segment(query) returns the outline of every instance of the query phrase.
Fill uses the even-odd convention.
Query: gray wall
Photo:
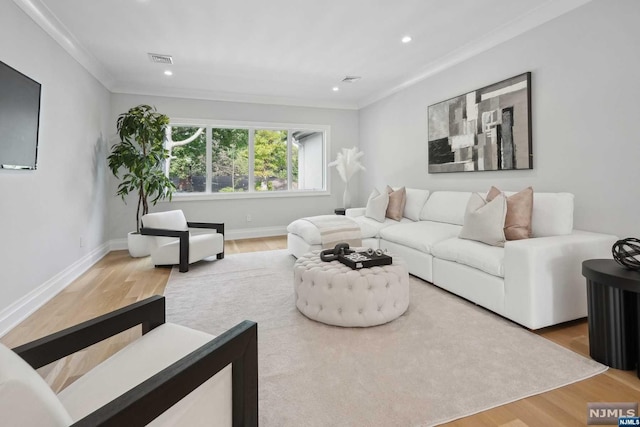
[[[42,84],[42,89],[38,157],[38,169],[34,171],[20,171],[0,170],[0,272],[0,311],[22,298],[106,242],[106,139],[109,117],[109,92],[88,73],[11,1],[1,1],[0,6],[0,59]]]
[[[487,191],[492,184],[504,190],[519,190],[530,185],[539,192],[570,192],[575,194],[575,228],[613,233],[623,237],[640,235],[638,220],[640,209],[640,134],[637,123],[640,117],[640,86],[638,82],[640,30],[640,2],[636,0],[595,0],[578,9],[378,102],[360,110],[360,147],[365,153],[364,161],[367,171],[360,175],[360,204],[364,204],[374,185],[381,189],[386,184],[431,189]],[[533,142],[534,170],[521,171],[427,174],[427,106],[522,73],[532,71]]]
[[[160,97],[118,94],[112,94],[110,143],[114,143],[116,130],[115,125],[117,116],[132,107],[144,103],[155,106],[161,112],[173,118],[189,118],[198,119],[328,125],[331,127],[329,160],[333,160],[340,149],[358,146],[358,111],[282,106]],[[164,202],[151,207],[151,211],[182,209],[189,220],[196,221],[218,221],[225,222],[226,229],[232,232],[249,229],[277,227],[284,227],[293,220],[301,217],[333,212],[342,202],[341,196],[344,186],[334,168],[329,169],[330,196],[296,197],[183,201]],[[135,198],[130,198],[125,206],[120,197],[109,197],[110,227],[110,235],[112,239],[124,238],[128,232],[135,229]],[[115,194],[117,181],[111,178],[111,194]],[[245,221],[247,214],[251,215],[252,222]]]

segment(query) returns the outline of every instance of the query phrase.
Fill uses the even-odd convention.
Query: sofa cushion
[[[466,208],[471,192],[438,191],[431,194],[427,200],[420,215],[421,220],[435,221],[452,224],[463,225],[465,212]]]
[[[406,202],[404,210],[404,217],[414,221],[420,221],[420,214],[429,196],[429,191],[427,190],[407,188],[406,191]]]
[[[459,236],[460,238],[478,241],[494,246],[504,246],[505,238],[504,228],[507,209],[506,197],[500,192],[492,201],[488,202],[478,193],[475,193],[470,196],[465,215],[465,221]]]
[[[386,190],[389,195],[389,200],[385,216],[388,218],[398,221],[402,219],[405,207],[406,201],[406,190],[404,186],[396,190],[387,185]]]
[[[572,233],[573,229],[574,195],[570,193],[548,193],[534,192],[533,197],[533,204],[531,224],[532,232],[532,237],[546,237],[560,235],[568,235]],[[508,197],[516,194],[516,192],[506,191],[503,193]]]
[[[417,222],[409,222],[404,224],[385,227],[380,230],[380,236],[384,240],[409,247],[425,253],[430,254],[432,245],[438,242],[457,236],[461,230],[461,226],[452,224],[441,223],[429,221],[421,221]]]
[[[544,237],[560,235],[568,235],[572,233],[573,227],[574,195],[569,193],[534,193],[532,220],[532,237]]]
[[[507,209],[504,227],[504,232],[506,240],[518,240],[530,238],[532,233],[531,228],[531,222],[533,203],[533,196],[534,192],[532,187],[527,188],[507,197]],[[502,193],[500,190],[492,186],[485,199],[489,202]]]
[[[375,238],[380,237],[379,232],[383,229],[390,226],[407,223],[412,223],[414,222],[402,217],[401,221],[396,221],[389,218],[385,218],[384,222],[379,222],[373,219],[363,216],[351,218],[357,222],[360,227],[362,234],[362,239],[371,238]]]
[[[470,267],[476,268],[494,276],[500,277],[504,277],[504,247],[491,246],[477,241],[456,238],[452,238],[434,244],[432,248],[432,255],[437,258],[451,261],[466,265]]]
[[[373,219],[379,222],[384,222],[386,217],[386,213],[389,202],[389,194],[385,191],[381,193],[375,188],[370,195],[366,207],[365,216]]]

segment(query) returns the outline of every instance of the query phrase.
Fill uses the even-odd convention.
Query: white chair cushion
[[[142,218],[143,225],[147,228],[164,229],[180,231],[184,231],[188,230],[187,221],[181,209],[170,211],[146,214]],[[160,246],[172,242],[175,238],[167,237],[154,237],[150,239],[155,241],[155,245]],[[151,248],[153,251],[153,244]]]
[[[380,237],[380,230],[390,226],[407,223],[411,223],[414,222],[403,217],[400,221],[396,221],[389,218],[385,218],[384,222],[379,222],[373,219],[363,216],[353,218],[358,224],[361,230],[363,239],[368,238],[375,238]]]
[[[59,393],[58,397],[73,419],[77,421],[160,371],[214,338],[212,335],[174,324],[163,324],[133,342],[114,355],[91,370]],[[221,371],[159,417],[148,425],[175,426],[179,425],[198,426],[230,426],[232,421],[231,370],[228,366]]]
[[[432,193],[427,200],[420,215],[421,220],[435,221],[452,224],[463,225],[466,208],[471,192],[438,191]]]
[[[570,193],[538,193],[534,188],[532,219],[532,237],[546,237],[560,235],[568,235],[572,233],[573,229],[574,195]],[[517,193],[512,191],[506,192],[503,192],[507,197]]]
[[[414,221],[419,221],[421,212],[429,196],[429,190],[406,188],[406,202],[404,212],[404,217]]]
[[[224,246],[224,239],[222,234],[208,232],[210,233],[196,234],[190,235],[189,242],[189,264],[223,252]],[[155,265],[170,265],[179,263],[179,238],[172,238],[169,243],[151,249],[151,257]]]
[[[73,420],[63,405],[51,389],[35,370],[13,351],[0,343],[0,412],[3,416],[0,424],[8,426],[34,427],[67,426],[71,424]]]
[[[504,277],[504,248],[500,247],[492,246],[476,241],[457,238],[452,238],[437,243],[432,246],[432,255],[437,258],[452,261],[472,267],[483,271],[494,276]]]
[[[432,246],[436,243],[458,235],[461,229],[459,225],[450,224],[427,221],[420,221],[418,222],[410,222],[402,225],[386,227],[380,230],[380,237],[387,241],[409,247],[425,253],[430,254]]]

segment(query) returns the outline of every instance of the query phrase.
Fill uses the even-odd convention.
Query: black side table
[[[638,363],[640,351],[640,315],[640,272],[632,271],[621,266],[613,260],[603,259],[594,259],[582,262],[582,274],[587,278],[588,319],[590,356],[595,360],[614,368],[626,370],[634,369]],[[637,376],[640,378],[640,369]]]

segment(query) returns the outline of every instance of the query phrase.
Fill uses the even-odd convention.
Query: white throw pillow
[[[381,193],[375,188],[369,197],[366,208],[365,216],[373,219],[379,222],[384,222],[389,201],[389,196],[387,192]]]
[[[467,206],[464,219],[464,224],[459,236],[460,238],[482,242],[494,246],[504,246],[505,240],[504,227],[507,209],[507,203],[505,195],[501,193],[488,203],[479,193],[473,193],[470,197]]]

